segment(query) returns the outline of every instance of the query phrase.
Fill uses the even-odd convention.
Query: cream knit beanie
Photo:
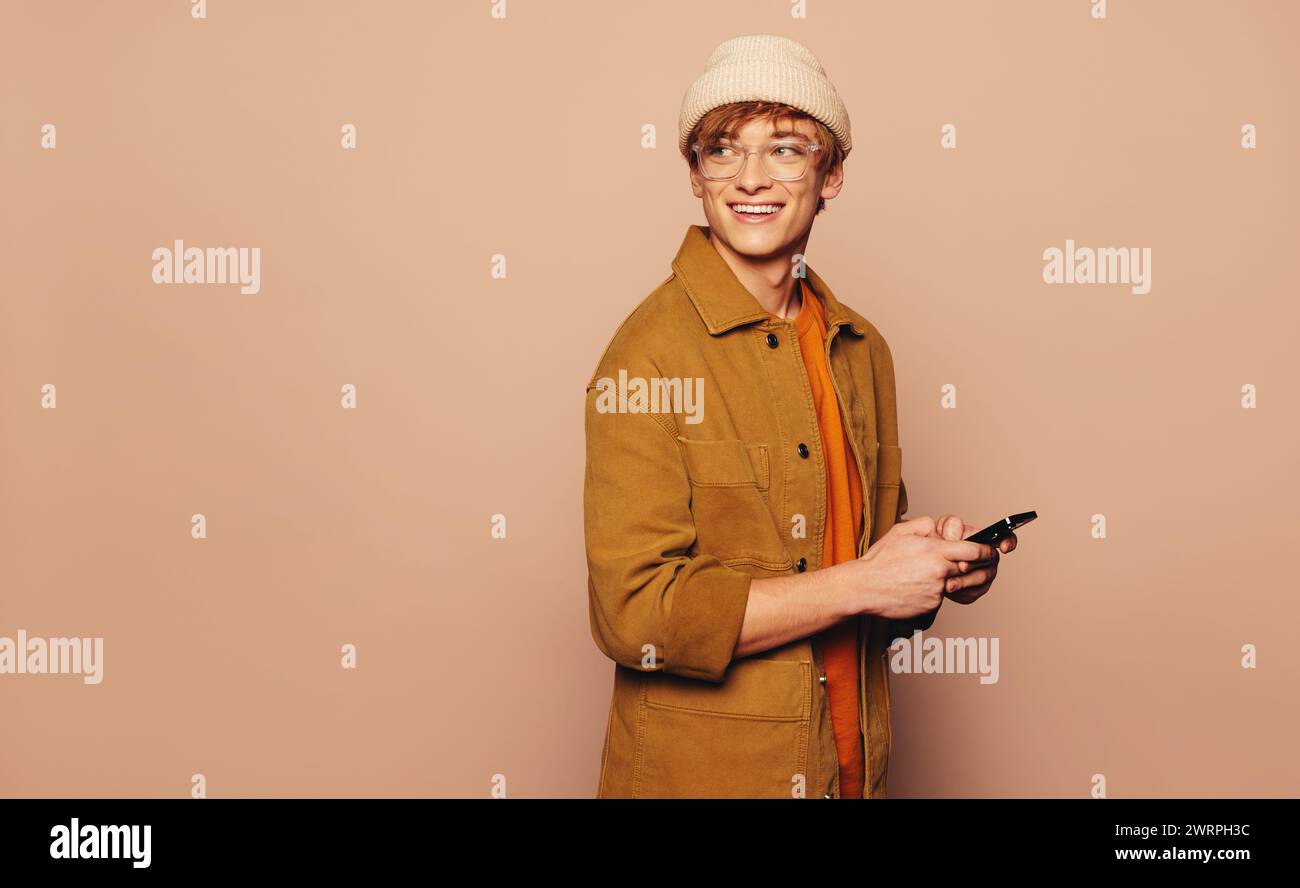
[[[708,111],[728,103],[758,100],[780,102],[807,113],[827,126],[847,157],[851,148],[850,123],[846,108],[818,60],[808,48],[791,39],[771,34],[754,34],[728,39],[718,46],[709,58],[705,70],[685,93],[679,119],[679,149],[684,156],[689,150],[688,139],[692,130]]]

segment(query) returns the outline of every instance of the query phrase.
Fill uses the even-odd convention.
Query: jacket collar
[[[716,335],[743,324],[769,319],[769,314],[739,281],[730,267],[709,241],[710,230],[707,226],[691,225],[672,263],[673,270],[677,274],[710,333]],[[809,265],[805,264],[807,282],[823,302],[828,331],[840,325],[847,325],[859,335],[866,335],[863,327],[835,297],[829,287]]]

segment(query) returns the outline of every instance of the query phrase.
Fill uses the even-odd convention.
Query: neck
[[[787,250],[766,257],[758,258],[741,255],[715,237],[714,232],[710,229],[709,240],[741,283],[764,309],[780,318],[785,318],[797,313],[801,305],[800,292],[796,279],[791,272],[794,256],[804,252],[808,238],[807,233]]]

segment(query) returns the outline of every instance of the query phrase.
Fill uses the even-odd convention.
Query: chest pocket
[[[691,510],[695,520],[698,553],[713,555],[727,565],[750,565],[769,570],[789,570],[792,561],[778,530],[767,496],[770,484],[769,450],[767,444],[748,444],[738,439],[694,440],[678,436],[691,486]]]

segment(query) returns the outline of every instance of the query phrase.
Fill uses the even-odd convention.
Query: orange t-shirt
[[[843,429],[839,407],[825,356],[826,327],[823,307],[804,280],[800,281],[802,303],[796,319],[796,330],[818,419],[827,471],[827,511],[822,565],[827,567],[857,558],[857,541],[861,530],[862,492],[858,469]],[[840,768],[840,793],[843,798],[862,798],[865,779],[865,762],[859,718],[859,635],[857,618],[848,618],[822,632],[818,637],[822,648],[832,722]]]

